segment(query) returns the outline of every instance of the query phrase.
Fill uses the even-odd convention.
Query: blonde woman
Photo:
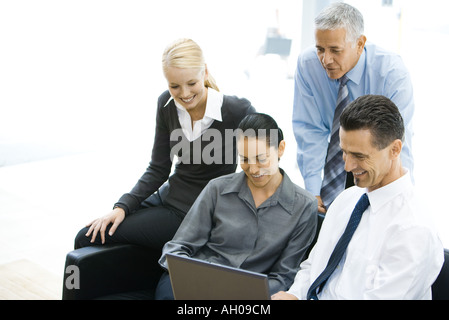
[[[145,172],[131,191],[123,195],[114,206],[110,213],[93,221],[80,231],[75,240],[75,249],[95,244],[116,243],[127,243],[141,245],[156,249],[162,249],[163,245],[172,238],[196,198],[211,179],[234,172],[236,168],[236,149],[235,138],[225,139],[226,134],[238,128],[239,122],[248,114],[256,111],[248,100],[221,94],[206,65],[201,48],[191,39],[180,39],[167,47],[163,54],[162,61],[163,71],[168,84],[168,90],[161,94],[158,100],[156,118],[156,128],[151,161]],[[170,175],[174,156],[178,157],[173,174]]]

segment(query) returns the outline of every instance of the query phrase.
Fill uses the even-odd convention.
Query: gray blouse
[[[282,182],[274,194],[256,209],[251,192],[246,181],[246,176],[244,172],[226,175],[212,180],[201,193],[184,219],[173,239],[165,244],[160,262],[161,266],[167,270],[165,254],[170,253],[185,255],[210,262],[267,274],[269,278],[270,293],[288,289],[292,283],[307,250],[315,235],[317,220],[317,203],[316,198],[306,191],[293,183],[285,172],[281,169],[283,176]]]

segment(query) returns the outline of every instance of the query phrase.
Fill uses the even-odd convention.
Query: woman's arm
[[[174,254],[192,256],[202,247],[208,242],[213,223],[213,219],[215,207],[217,192],[212,182],[207,185],[200,194],[185,217],[172,240],[165,244],[161,258],[159,262],[162,267],[167,268],[165,254],[170,253]]]

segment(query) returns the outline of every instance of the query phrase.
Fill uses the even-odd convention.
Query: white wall
[[[0,146],[28,142],[75,150],[102,150],[130,152],[141,158],[142,172],[150,154],[154,127],[154,116],[157,97],[166,87],[160,64],[160,57],[165,46],[179,37],[191,37],[202,46],[211,72],[225,94],[235,94],[249,98],[259,111],[271,113],[282,126],[288,138],[288,152],[282,161],[295,175],[294,180],[301,185],[301,179],[295,165],[295,147],[290,124],[293,83],[284,75],[294,72],[296,57],[300,50],[302,5],[300,0],[189,1],[59,0],[6,0],[0,3]],[[445,60],[449,47],[449,27],[445,16],[449,6],[446,0],[394,0],[394,7],[380,7],[381,0],[354,0],[349,2],[360,8],[366,19],[366,32],[369,39],[401,54],[410,70],[414,81],[416,106],[414,151],[416,160],[415,176],[418,187],[429,200],[429,210],[434,214],[444,242],[449,246],[449,211],[445,205],[445,186],[449,176],[446,166],[447,124],[449,104],[445,95],[449,65]],[[287,63],[273,56],[267,57],[256,56],[269,28],[278,26],[287,37],[293,38],[292,54]]]

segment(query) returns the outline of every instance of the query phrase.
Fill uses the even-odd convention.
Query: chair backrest
[[[317,241],[320,230],[325,217],[325,215],[320,213],[317,213],[317,228],[315,236],[311,244],[308,249],[303,258],[303,260],[306,260]]]
[[[444,263],[441,270],[439,275],[436,280],[432,286],[432,299],[435,300],[449,300],[449,251],[448,249],[444,249]]]

